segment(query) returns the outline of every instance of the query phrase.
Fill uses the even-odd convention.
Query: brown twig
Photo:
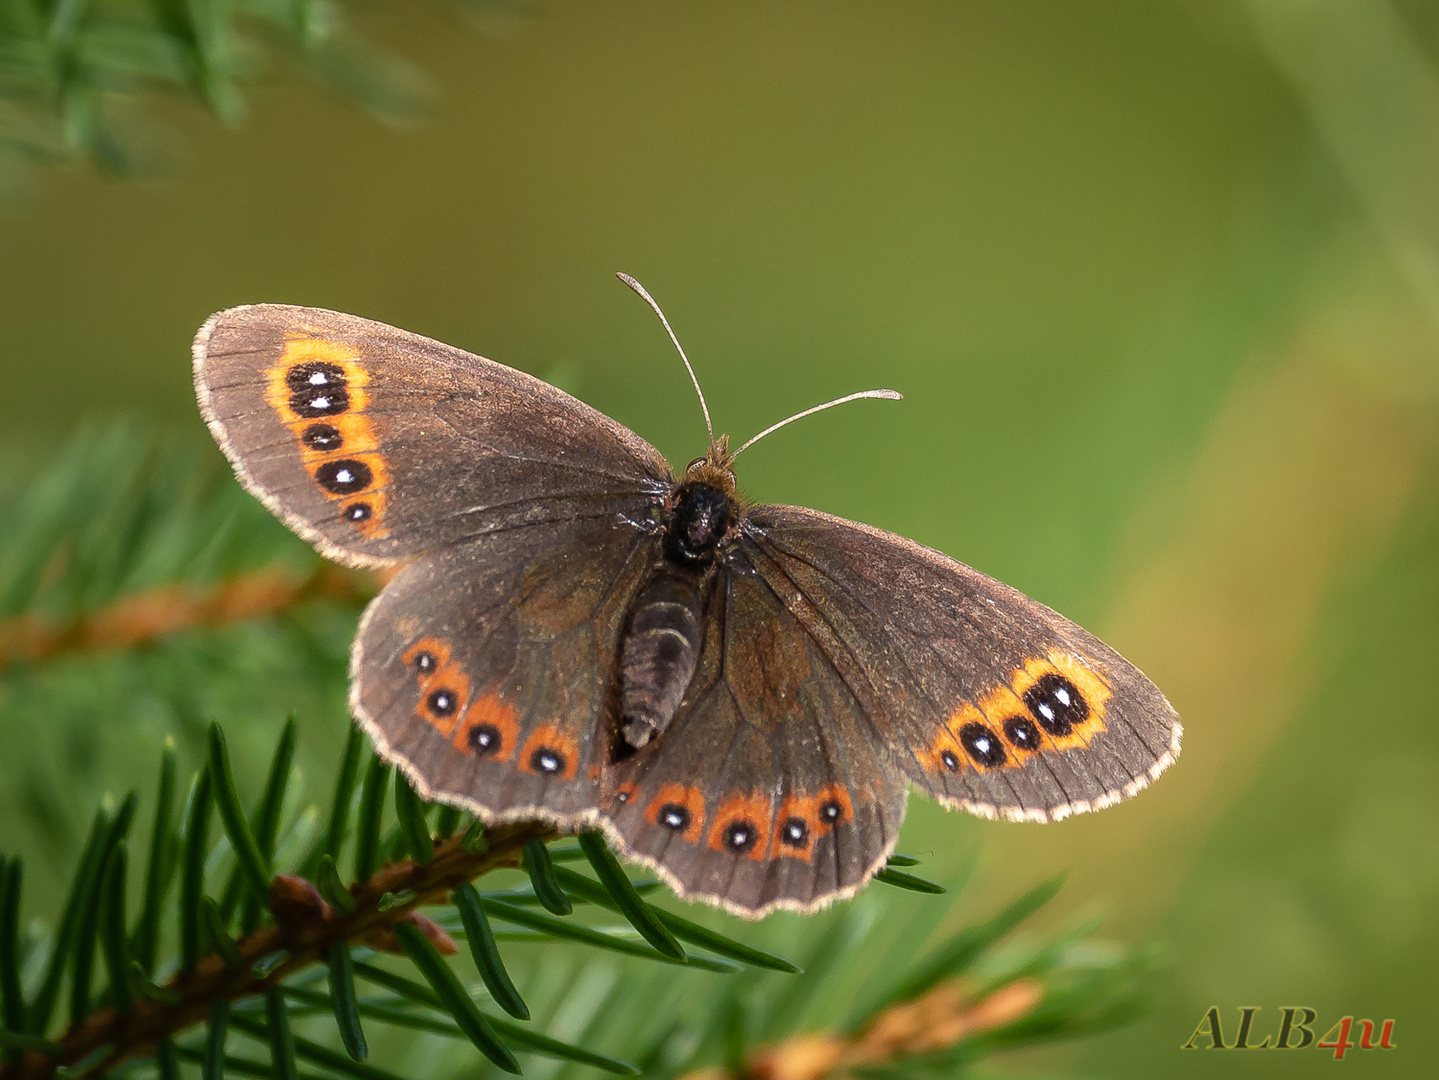
[[[170,585],[122,597],[108,605],[60,626],[37,615],[25,615],[0,622],[0,666],[17,661],[38,661],[71,652],[115,650],[138,647],[186,629],[225,624],[273,615],[302,602],[318,598],[359,601],[373,592],[374,584],[366,575],[326,564],[304,579],[270,566],[211,586]]]
[[[174,1004],[141,999],[123,1015],[107,1008],[96,1012],[58,1039],[59,1054],[29,1051],[21,1061],[0,1065],[0,1080],[50,1080],[59,1066],[77,1064],[105,1046],[110,1049],[90,1064],[96,1073],[128,1059],[153,1052],[157,1042],[205,1019],[216,999],[233,1001],[259,994],[302,969],[325,961],[329,947],[336,942],[357,942],[373,937],[423,905],[442,902],[454,887],[497,868],[518,866],[524,845],[531,839],[552,840],[557,834],[552,827],[535,822],[497,826],[487,832],[488,849],[478,856],[465,851],[458,835],[438,844],[432,862],[421,866],[410,860],[385,866],[368,882],[351,888],[357,910],[348,916],[329,911],[326,916],[297,923],[276,922],[238,941],[241,964],[228,968],[217,954],[202,958],[193,972],[179,974],[165,987],[180,997]],[[379,905],[385,894],[397,895],[411,889],[415,897],[407,903],[381,912]],[[283,952],[285,958],[261,978],[252,971],[257,962]]]
[[[976,997],[958,980],[941,983],[917,999],[901,1002],[884,1009],[854,1035],[824,1032],[797,1035],[773,1046],[759,1048],[751,1054],[738,1074],[721,1067],[687,1074],[682,1080],[836,1080],[853,1075],[856,1069],[901,1065],[906,1059],[941,1053],[969,1037],[1010,1024],[1032,1012],[1043,998],[1043,986],[1036,980],[1022,977]]]

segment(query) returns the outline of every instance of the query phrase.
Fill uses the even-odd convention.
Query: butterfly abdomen
[[[701,641],[701,573],[662,564],[634,602],[623,643],[621,669],[623,738],[632,747],[639,748],[665,729],[677,710],[695,672]]]

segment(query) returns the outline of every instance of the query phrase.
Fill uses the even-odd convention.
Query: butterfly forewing
[[[1158,689],[1137,669],[1089,633],[1017,591],[948,558],[900,537],[809,510],[790,507],[756,507],[747,516],[740,545],[863,708],[874,739],[915,784],[943,801],[985,816],[1048,820],[1109,805],[1147,786],[1177,755],[1181,730],[1177,715]]]
[[[618,423],[538,379],[500,364],[386,325],[321,309],[254,304],[218,313],[203,326],[194,344],[195,381],[204,417],[245,484],[290,526],[329,556],[353,564],[383,563],[516,524],[561,521],[630,505],[637,491],[662,492],[671,473],[656,450]]]

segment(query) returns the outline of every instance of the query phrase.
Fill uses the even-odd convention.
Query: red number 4
[[[1333,1049],[1336,1061],[1342,1059],[1347,1051],[1357,1045],[1349,1040],[1354,1017],[1345,1016],[1335,1024],[1315,1046],[1322,1048]],[[1395,1045],[1392,1041],[1394,1022],[1391,1018],[1383,1022],[1378,1044],[1373,1042],[1374,1022],[1366,1019],[1359,1021],[1361,1031],[1359,1044],[1360,1049],[1368,1050],[1377,1048],[1394,1049]]]

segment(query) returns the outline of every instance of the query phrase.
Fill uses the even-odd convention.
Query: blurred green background
[[[1343,1015],[1396,1019],[1398,1050],[1346,1056],[1349,1074],[1431,1076],[1439,963],[1439,431],[1439,7],[1416,0],[1247,0],[1080,3],[537,3],[358,7],[357,28],[429,74],[404,74],[428,113],[387,125],[277,64],[253,94],[244,126],[226,130],[193,106],[160,98],[143,106],[156,164],[138,179],[110,179],[86,168],[13,170],[0,224],[0,419],[11,485],[19,484],[75,431],[121,414],[205,444],[189,385],[189,338],[212,310],[254,300],[327,306],[399,325],[551,378],[637,431],[680,464],[703,450],[703,424],[682,368],[651,314],[612,275],[629,271],[664,305],[704,384],[717,425],[739,438],[816,401],[875,385],[900,388],[905,402],[851,404],[784,431],[745,456],[740,483],[757,499],[805,504],[898,531],[1004,579],[1098,632],[1148,672],[1185,717],[1185,756],[1151,791],[1106,813],[1043,827],[977,822],[914,799],[901,843],[941,881],[976,844],[983,858],[972,903],[992,905],[1049,872],[1072,871],[1056,914],[1109,909],[1114,937],[1165,940],[1170,958],[1146,1019],[1097,1040],[1025,1057],[1014,1069],[1099,1076],[1302,1076],[1333,1067],[1326,1052],[1180,1052],[1208,1006],[1220,1006],[1231,1040],[1240,1006],[1263,1006],[1255,1031],[1271,1032],[1280,1005],[1312,1006],[1323,1029]],[[144,684],[99,679],[96,692],[134,697],[134,728],[83,738],[84,711],[39,722],[16,678],[0,681],[0,846],[34,852],[40,816],[59,842],[81,829],[99,792],[125,790],[173,723]],[[324,777],[345,725],[338,667],[329,696],[298,695],[303,742]],[[252,778],[283,715],[250,711],[246,723]],[[35,808],[39,774],[72,784],[47,817]]]

